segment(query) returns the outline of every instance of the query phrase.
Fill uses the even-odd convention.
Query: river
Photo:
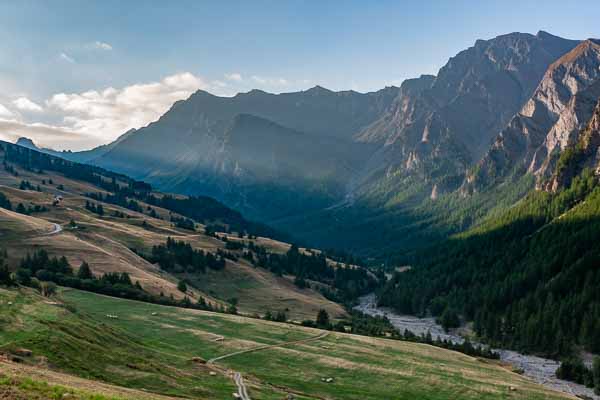
[[[514,351],[501,349],[493,349],[499,353],[502,361],[511,365],[515,368],[523,371],[523,375],[538,383],[555,390],[577,396],[586,396],[595,400],[600,400],[600,396],[594,395],[593,390],[581,385],[556,378],[555,372],[559,365],[557,361],[529,355],[525,355]],[[401,334],[406,329],[418,335],[431,333],[433,339],[439,338],[461,344],[465,339],[453,332],[446,333],[441,326],[437,324],[434,318],[420,318],[413,316],[396,314],[392,309],[377,306],[375,294],[370,294],[360,298],[358,304],[355,309],[371,316],[385,316]]]

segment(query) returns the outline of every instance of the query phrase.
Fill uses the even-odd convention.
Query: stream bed
[[[515,368],[523,371],[523,375],[538,383],[555,390],[577,396],[584,396],[596,400],[600,400],[600,396],[594,395],[593,390],[581,385],[556,378],[555,372],[559,365],[558,361],[519,353],[515,351],[500,349],[493,349],[499,353],[502,361],[511,365]],[[465,340],[457,334],[451,332],[446,333],[440,325],[436,323],[435,318],[420,318],[413,316],[399,314],[388,308],[377,306],[375,294],[370,294],[360,298],[358,304],[355,309],[371,316],[385,316],[400,333],[407,329],[417,335],[421,335],[430,332],[433,339],[439,338],[457,343],[461,343]]]

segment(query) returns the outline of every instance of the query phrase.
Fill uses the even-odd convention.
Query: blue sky
[[[515,31],[535,33],[540,29],[564,37],[578,39],[600,36],[600,1],[594,1],[319,1],[107,1],[5,1],[0,3],[0,34],[4,41],[0,49],[0,119],[12,122],[0,126],[0,138],[12,138],[28,131],[37,141],[58,148],[85,148],[112,140],[127,128],[142,126],[155,119],[172,101],[199,87],[223,96],[258,88],[274,92],[301,90],[318,84],[333,89],[376,90],[387,85],[399,85],[403,79],[437,71],[452,56],[476,41]]]

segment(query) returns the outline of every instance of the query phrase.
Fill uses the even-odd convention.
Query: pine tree
[[[328,329],[330,326],[330,322],[329,315],[326,310],[322,309],[320,309],[317,315],[316,322],[317,327]]]
[[[78,271],[77,276],[78,278],[83,280],[86,279],[93,279],[94,277],[91,271],[90,267],[87,262],[84,261],[81,265]]]

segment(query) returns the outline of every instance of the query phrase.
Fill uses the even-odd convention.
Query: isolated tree
[[[326,310],[322,309],[320,309],[317,315],[316,322],[317,326],[321,328],[329,328],[330,326],[330,319],[328,314]]]
[[[43,281],[41,282],[40,283],[40,290],[42,295],[46,297],[49,297],[56,293],[56,290],[57,286],[54,282],[48,281]]]
[[[16,212],[22,214],[27,214],[27,210],[23,204],[21,203],[19,203],[16,209]]]
[[[188,292],[187,291],[187,285],[185,281],[184,280],[180,280],[182,281],[179,281],[177,286],[178,290],[184,293]]]
[[[77,276],[78,278],[83,280],[86,279],[93,279],[94,277],[91,271],[90,267],[87,262],[84,261],[81,265],[78,271]]]
[[[440,318],[439,322],[442,326],[446,333],[449,329],[456,328],[460,325],[460,320],[458,314],[453,310],[447,307]]]
[[[3,260],[0,260],[0,285],[2,285],[11,286],[13,283],[10,272],[7,265],[4,264]]]
[[[278,311],[275,317],[275,321],[280,322],[286,322],[287,320],[287,314],[284,312],[286,311]]]
[[[119,277],[119,283],[121,283],[128,286],[132,286],[132,282],[130,277],[128,273],[126,272],[122,272]]]
[[[308,287],[308,283],[306,281],[303,276],[299,275],[295,277],[294,282],[294,283],[298,288],[303,289],[307,287]]]
[[[237,306],[233,304],[230,304],[227,309],[227,313],[236,315],[238,312]]]
[[[3,208],[10,210],[12,210],[12,205],[9,199],[2,193],[0,193],[0,207]]]

